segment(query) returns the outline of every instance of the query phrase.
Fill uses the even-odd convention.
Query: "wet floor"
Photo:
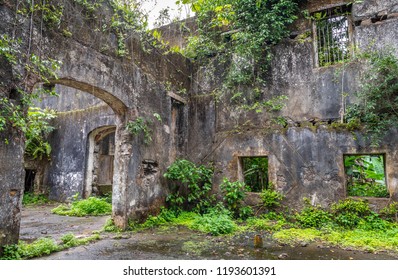
[[[216,237],[192,231],[184,227],[168,227],[166,228],[159,228],[133,233],[112,234],[104,233],[101,240],[91,244],[70,249],[52,254],[38,259],[77,260],[75,259],[92,260],[106,259],[121,260],[133,259],[142,260],[179,259],[267,259],[314,260],[347,260],[351,259],[358,260],[375,260],[398,259],[398,257],[384,253],[377,254],[364,252],[343,250],[314,243],[310,244],[303,244],[294,247],[288,246],[281,246],[265,233],[249,232],[231,237],[226,236]],[[78,236],[85,236],[96,230],[100,230],[108,217],[67,217],[51,214],[50,210],[54,207],[43,206],[24,209],[22,216],[21,235],[21,240],[34,240],[40,237],[51,237],[57,240],[64,234],[71,232]],[[254,247],[254,237],[259,234],[263,237],[263,243],[259,248]]]
[[[24,207],[22,210],[21,220],[20,239],[27,242],[33,241],[41,237],[49,237],[58,240],[64,235],[68,233],[72,233],[77,236],[86,236],[91,235],[94,230],[98,230],[102,228],[106,221],[111,216],[85,217],[73,217],[56,215],[51,213],[51,210],[59,204],[51,204],[48,205]]]

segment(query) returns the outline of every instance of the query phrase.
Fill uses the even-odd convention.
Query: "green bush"
[[[224,196],[224,200],[226,208],[233,213],[234,217],[239,218],[245,219],[253,215],[253,211],[250,207],[246,206],[242,206],[244,199],[246,196],[246,191],[248,191],[248,186],[244,183],[239,181],[231,182],[226,178],[224,178],[222,183],[220,187],[223,192]]]
[[[14,244],[10,245],[5,245],[3,248],[3,253],[0,257],[0,260],[18,260],[22,259],[22,258],[20,254],[19,247],[17,244]]]
[[[25,192],[23,196],[22,204],[25,206],[32,205],[45,204],[49,202],[48,198],[44,195],[43,196],[42,194],[36,195],[30,192]]]
[[[25,134],[26,138],[25,145],[25,154],[35,159],[42,159],[43,157],[48,158],[50,157],[51,147],[47,139],[51,131],[53,131],[54,127],[50,126],[49,122],[56,117],[55,111],[46,109],[45,110],[38,108],[31,107],[28,111],[27,122],[27,126]]]
[[[387,206],[380,210],[380,214],[383,218],[387,220],[392,221],[398,222],[398,203],[396,202],[392,202]]]
[[[73,216],[89,216],[89,215],[93,216],[106,215],[111,214],[112,210],[112,205],[105,200],[105,199],[93,197],[89,197],[88,199],[82,200],[73,201],[70,206],[64,205],[60,205],[52,210],[52,213],[60,215]]]
[[[221,212],[214,210],[208,213],[198,217],[195,219],[191,227],[193,229],[212,234],[214,236],[231,233],[235,231],[237,227],[229,215],[225,212]]]
[[[308,228],[321,228],[328,225],[332,224],[332,221],[331,214],[323,209],[319,207],[315,206],[307,205],[301,212],[296,214],[295,217],[296,220],[301,227]]]
[[[347,228],[353,228],[357,226],[361,219],[371,214],[372,211],[370,209],[368,203],[361,200],[346,199],[337,203],[335,203],[331,206],[331,210],[335,220],[338,225]]]
[[[384,220],[380,218],[379,214],[373,212],[369,215],[359,221],[357,228],[365,230],[372,230],[374,231],[381,230],[381,231],[397,227],[397,225],[388,221]]]
[[[187,160],[181,159],[176,161],[169,167],[164,175],[164,177],[171,181],[171,193],[167,196],[166,200],[170,208],[177,213],[183,210],[194,211],[198,213],[204,213],[214,203],[215,199],[214,195],[211,195],[213,170],[212,168],[201,165],[198,166]]]
[[[265,189],[261,192],[260,196],[262,200],[264,206],[269,209],[275,208],[280,206],[280,202],[283,200],[284,196],[280,193],[274,190],[272,186],[271,185],[269,189]]]

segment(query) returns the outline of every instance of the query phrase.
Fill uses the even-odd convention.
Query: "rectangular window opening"
[[[245,184],[249,187],[249,191],[254,192],[260,192],[265,189],[269,188],[268,167],[268,157],[264,156],[258,157],[241,157],[240,160],[242,173],[244,180]]]
[[[314,33],[317,53],[316,57],[317,65],[321,67],[327,66],[346,61],[350,58],[350,50],[352,27],[350,16],[351,12],[351,5],[347,5],[328,9],[319,12],[313,13],[314,25]]]
[[[385,169],[385,155],[381,154],[367,154],[363,155],[344,155],[344,163],[346,182],[348,196],[373,197],[385,198],[390,196],[387,187]]]

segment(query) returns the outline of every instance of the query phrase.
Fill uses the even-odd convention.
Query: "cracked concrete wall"
[[[288,99],[282,111],[273,115],[266,112],[254,113],[237,108],[229,98],[235,93],[227,93],[222,96],[215,96],[214,91],[224,81],[225,65],[213,59],[207,66],[199,68],[194,78],[193,93],[191,99],[188,150],[197,152],[192,158],[199,162],[204,159],[215,162],[214,188],[219,191],[218,187],[224,177],[236,180],[243,180],[239,164],[239,156],[269,156],[269,178],[282,193],[286,194],[285,204],[294,208],[302,207],[302,198],[307,197],[314,203],[328,206],[333,202],[346,197],[346,192],[343,155],[353,153],[370,153],[385,154],[387,183],[392,200],[398,200],[397,167],[397,136],[395,131],[391,131],[378,149],[372,148],[359,133],[355,137],[350,133],[331,129],[330,123],[339,120],[343,93],[348,95],[345,101],[355,100],[354,93],[359,89],[361,74],[364,70],[362,64],[354,62],[323,67],[315,67],[314,46],[311,36],[299,40],[297,36],[313,29],[311,22],[305,19],[299,19],[292,30],[292,38],[285,40],[273,48],[273,58],[266,78],[266,85],[261,90],[262,94],[259,101],[265,101],[275,96],[286,95]],[[353,18],[356,23],[352,36],[355,44],[364,51],[370,45],[373,50],[398,45],[398,17],[394,14],[397,7],[396,1],[368,1],[353,5]],[[350,1],[308,1],[303,7],[312,12],[335,6]],[[288,122],[288,128],[279,127],[272,122],[274,116],[283,116]],[[387,203],[389,199],[372,199],[374,203]],[[377,16],[377,20],[366,21]]]

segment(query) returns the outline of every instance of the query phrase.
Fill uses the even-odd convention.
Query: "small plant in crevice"
[[[126,126],[127,130],[134,136],[143,135],[144,143],[148,144],[152,142],[152,135],[153,131],[150,127],[153,123],[152,119],[142,117],[138,117],[133,121],[128,122]],[[163,121],[162,120],[159,114],[154,112],[153,117],[153,118],[157,120],[159,122]]]
[[[235,218],[240,218],[245,219],[253,215],[253,211],[251,207],[243,206],[243,203],[246,196],[246,192],[250,189],[245,183],[239,181],[231,182],[226,178],[224,178],[222,183],[220,187],[223,192],[224,197],[223,198],[226,208],[232,213]]]
[[[80,216],[78,217],[87,216],[92,216],[107,215],[111,214],[112,210],[112,205],[102,198],[92,197],[87,198],[89,199],[79,200],[75,200],[69,205],[62,204],[50,211],[55,214],[69,216]]]
[[[203,213],[214,204],[215,196],[211,194],[212,184],[213,168],[202,165],[197,165],[190,161],[183,159],[179,159],[169,166],[164,176],[166,178],[170,181],[170,193],[166,198],[169,208],[173,210],[177,213],[183,210],[191,210],[199,213]]]

